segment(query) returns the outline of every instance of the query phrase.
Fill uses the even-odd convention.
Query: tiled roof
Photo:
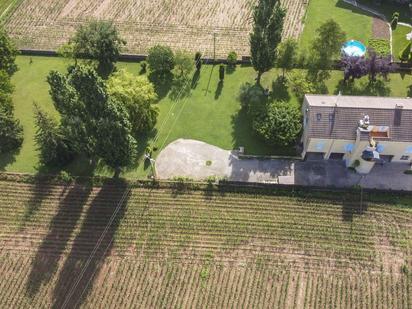
[[[389,138],[384,140],[407,142],[412,142],[412,99],[406,98],[366,97],[346,96],[317,96],[309,95],[305,100],[308,104],[306,114],[308,118],[307,129],[307,136],[312,138],[339,139],[352,140],[356,139],[356,133],[358,126],[359,120],[363,119],[365,115],[369,115],[370,119],[370,124],[374,126],[389,126]]]

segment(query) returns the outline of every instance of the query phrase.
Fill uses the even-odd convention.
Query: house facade
[[[412,160],[412,98],[395,98],[379,97],[330,95],[306,95],[302,107],[304,131],[302,138],[303,149],[302,157],[308,159],[313,158],[329,160],[344,160],[347,167],[353,167],[360,173],[368,174],[376,163],[382,164],[392,162],[411,164]]]

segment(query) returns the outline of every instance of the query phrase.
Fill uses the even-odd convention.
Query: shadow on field
[[[354,215],[362,215],[366,213],[368,209],[368,203],[365,194],[362,198],[361,196],[361,192],[359,190],[359,195],[356,196],[346,197],[343,198],[342,209],[342,220],[348,222],[352,222],[354,217]]]
[[[58,309],[63,308],[79,308],[88,296],[93,287],[95,278],[99,276],[100,271],[106,256],[110,255],[113,245],[113,238],[125,213],[125,206],[129,197],[129,191],[125,183],[115,183],[107,182],[100,190],[92,202],[78,234],[74,240],[71,251],[64,263],[58,277],[53,294],[53,303],[52,308]]]
[[[66,188],[62,195],[66,194],[59,204],[57,213],[53,218],[50,224],[49,232],[43,240],[39,247],[33,262],[27,285],[27,294],[32,298],[38,291],[40,286],[46,281],[50,280],[51,276],[57,271],[59,260],[64,251],[81,215],[82,209],[88,198],[91,191],[91,187],[77,185]]]

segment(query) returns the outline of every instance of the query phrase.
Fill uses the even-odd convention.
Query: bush
[[[199,71],[200,71],[202,64],[202,59],[201,61],[202,53],[200,52],[196,52],[195,56],[195,60],[196,70]]]
[[[298,108],[290,104],[282,102],[274,102],[267,105],[265,109],[254,115],[253,123],[253,127],[257,134],[259,135],[267,141],[276,145],[286,146],[294,142],[297,138],[302,128],[301,119],[301,114]]]
[[[390,47],[390,43],[389,40],[383,39],[376,39],[370,38],[369,41],[369,49],[373,49],[378,55],[385,56],[390,55],[391,51]]]
[[[406,62],[411,60],[412,56],[411,51],[411,45],[412,43],[408,43],[404,48],[399,54],[399,58],[402,62]]]
[[[140,64],[140,69],[141,67],[140,72],[140,74],[145,74],[147,71],[147,67],[148,63],[146,61],[142,61]]]
[[[192,55],[184,51],[177,51],[175,55],[175,66],[173,70],[174,76],[181,79],[186,80],[191,72],[193,71],[195,64],[193,60]]]
[[[399,18],[399,14],[400,13],[397,12],[393,13],[391,23],[391,27],[394,31],[397,27],[397,26]]]
[[[236,66],[238,58],[238,56],[236,52],[235,51],[231,51],[231,53],[230,51],[227,57],[227,63],[228,65],[233,67]]]
[[[239,100],[243,109],[247,110],[248,112],[251,106],[252,106],[264,104],[266,97],[262,88],[263,87],[261,87],[257,85],[253,85],[249,83],[246,83],[241,86],[239,96]]]
[[[225,76],[225,68],[223,64],[222,63],[219,67],[219,80],[222,81],[224,80]]]
[[[175,66],[175,60],[173,52],[170,48],[166,46],[156,45],[150,49],[147,59],[148,64],[151,71],[161,73],[170,73]]]

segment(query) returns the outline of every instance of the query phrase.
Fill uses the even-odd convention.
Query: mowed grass
[[[407,41],[406,36],[408,33],[412,32],[412,28],[410,27],[405,26],[401,25],[398,25],[396,29],[392,32],[393,38],[393,52],[394,58],[399,60],[399,55],[402,50],[408,45],[409,41]]]
[[[14,7],[18,5],[23,0],[0,0],[0,22],[13,8]]]
[[[268,145],[253,133],[250,120],[241,110],[238,95],[241,85],[247,82],[253,83],[256,75],[252,68],[238,66],[233,74],[227,74],[223,86],[219,91],[218,84],[218,66],[203,65],[197,86],[193,87],[191,95],[174,100],[167,96],[158,103],[160,112],[155,132],[148,137],[139,139],[141,154],[147,144],[157,148],[156,155],[171,142],[179,138],[196,139],[229,150],[244,146],[247,153],[261,155],[291,155],[295,154],[292,147],[279,147]],[[53,106],[49,93],[49,88],[46,78],[50,70],[58,70],[65,73],[68,62],[60,58],[19,56],[17,62],[20,69],[13,77],[15,87],[14,100],[16,116],[24,126],[24,142],[22,148],[15,154],[4,155],[0,157],[0,169],[4,171],[35,173],[40,170],[38,154],[34,140],[35,131],[33,107],[35,101],[58,120],[58,115]],[[382,83],[375,89],[368,89],[367,77],[357,82],[353,88],[341,87],[340,82],[342,78],[342,72],[334,71],[330,80],[326,83],[330,94],[336,94],[341,90],[345,94],[407,96],[408,86],[412,84],[412,75],[391,74],[389,83]],[[87,175],[92,173],[87,161],[79,159],[69,166],[68,170],[76,175]],[[149,171],[140,159],[136,164],[125,172],[123,176],[145,178]],[[278,77],[279,71],[273,70],[263,75],[263,86],[271,89],[273,81]],[[136,63],[119,63],[117,68],[126,70],[138,75],[141,67]],[[104,175],[112,175],[112,171],[107,170],[104,166],[98,166],[94,173]],[[286,100],[291,104],[300,106],[295,96],[290,91]]]
[[[410,308],[412,277],[406,273],[411,267],[411,230],[412,218],[410,198],[364,193],[361,205],[359,192],[322,193],[314,191],[243,191],[238,187],[235,194],[228,188],[217,190],[194,190],[162,187],[158,188],[145,187],[127,189],[124,185],[105,185],[95,188],[86,185],[60,186],[44,183],[30,184],[0,181],[0,273],[1,277],[0,308],[62,308],[64,303],[69,308],[198,308],[377,308]],[[111,220],[116,207],[124,196],[125,201]]]
[[[300,44],[303,49],[309,49],[311,42],[316,36],[316,29],[328,19],[332,19],[336,21],[346,33],[348,41],[350,39],[358,40],[367,45],[368,41],[372,34],[372,18],[367,13],[352,6],[340,0],[310,0],[306,14],[304,30],[301,36]]]

